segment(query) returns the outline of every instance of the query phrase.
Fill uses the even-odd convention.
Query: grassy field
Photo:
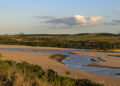
[[[115,34],[103,33],[93,33],[89,34],[85,33],[87,34],[83,34],[69,35],[41,35],[35,34],[37,35],[31,34],[26,35],[6,36],[0,36],[0,44],[4,44],[21,45],[37,46],[46,47],[51,47],[68,48],[85,49],[92,49],[103,50],[107,50],[112,49],[110,50],[116,49],[120,49],[120,36]]]
[[[1,61],[0,59],[0,86],[104,86],[99,84],[94,83],[89,80],[85,79],[78,80],[70,78],[60,76],[55,72],[51,69],[50,69],[46,71],[43,70],[40,66],[27,63],[28,62],[17,63],[13,61]],[[69,74],[69,72],[65,73],[68,74]]]

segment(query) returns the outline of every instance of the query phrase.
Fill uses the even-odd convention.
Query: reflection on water
[[[73,53],[70,53],[70,51],[87,52],[95,52],[95,51],[79,50],[65,50],[49,49],[32,49],[16,48],[0,48],[0,50],[7,50],[12,51],[23,52],[27,52],[42,53],[48,53],[61,54],[68,55],[69,57],[63,60],[63,61],[68,68],[71,68],[75,70],[78,70],[86,72],[98,74],[103,75],[116,77],[120,78],[120,75],[115,75],[116,73],[120,73],[120,69],[107,68],[99,67],[90,67],[86,66],[89,64],[93,64],[92,63],[91,59],[95,59],[97,61],[102,61],[98,58],[96,58],[88,56],[81,55],[77,55]],[[118,52],[113,52],[116,53]]]

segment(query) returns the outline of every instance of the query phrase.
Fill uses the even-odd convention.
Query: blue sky
[[[72,34],[79,33],[86,33],[103,32],[120,33],[120,4],[119,6],[120,0],[58,0],[60,1],[56,0],[0,0],[0,34],[15,34],[23,32],[24,33],[30,33],[45,34],[49,33],[50,34],[58,34],[63,33],[61,34],[68,33]]]

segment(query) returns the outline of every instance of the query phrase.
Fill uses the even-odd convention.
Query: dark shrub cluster
[[[28,62],[17,63],[13,61],[0,61],[0,86],[15,86],[19,85],[20,86],[24,86],[22,85],[28,83],[31,85],[25,85],[28,86],[44,86],[44,83],[47,83],[47,86],[104,86],[99,84],[94,83],[89,80],[86,79],[78,80],[65,77],[59,76],[56,72],[51,69],[49,69],[49,70],[45,72],[40,66],[27,63]],[[40,84],[41,82],[42,84],[42,85]],[[21,80],[23,81],[20,81]]]

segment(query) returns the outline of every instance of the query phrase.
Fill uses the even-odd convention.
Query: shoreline
[[[0,45],[0,48],[26,48],[31,49],[29,48],[36,49],[53,49],[64,50],[62,49],[66,50],[70,50],[68,49],[72,50],[86,50],[84,49],[78,49],[64,48],[58,48],[52,47],[54,48],[50,47],[40,47],[26,46],[20,45],[22,46],[16,45]],[[118,67],[117,68],[118,64],[117,66],[115,65],[116,66],[106,65],[101,65],[101,63],[105,63],[109,60],[107,58],[107,60],[100,57],[97,56],[99,55],[96,55],[91,57],[98,58],[99,58],[103,61],[101,62],[96,61],[92,61],[93,63],[92,64],[88,64],[88,66],[95,67],[101,67],[110,68],[119,69],[120,67],[120,66]],[[69,56],[61,54],[54,54],[54,55],[50,57],[50,58],[55,60],[65,65],[62,61]],[[89,53],[90,53],[92,52],[87,52],[88,54],[85,54],[86,52],[85,53],[82,51],[84,53],[79,52],[81,53],[79,53],[76,51],[71,51],[67,53],[74,54],[78,54],[82,55],[91,56]],[[104,54],[104,52],[99,52],[95,51],[95,52],[92,50],[94,53],[92,54],[99,53],[103,53]],[[107,55],[110,56],[116,57],[115,56],[117,57],[117,55]],[[41,50],[44,52],[47,52],[43,50]],[[102,51],[104,50],[100,50],[98,51]],[[120,50],[116,50],[114,51],[118,51]],[[106,52],[109,53],[111,52]],[[89,49],[88,51],[90,51]],[[110,49],[109,51],[111,51]],[[57,52],[59,52],[58,50]],[[102,56],[104,57],[106,56]]]
[[[88,66],[95,67],[101,67],[110,68],[119,69],[120,67],[120,66],[118,67],[117,68],[118,65],[113,66],[109,65],[104,65],[106,64],[102,65],[100,64],[103,63],[107,63],[108,59],[106,60],[107,59],[102,59],[106,56],[98,57],[100,55],[97,55],[93,56],[95,53],[103,53],[104,55],[104,52],[96,52],[92,51],[94,52],[92,56],[93,57],[95,58],[99,58],[103,61],[101,62],[96,61],[92,61],[93,63],[92,64],[88,64]],[[22,46],[16,45],[0,45],[0,48],[26,48],[31,49],[29,48],[36,49],[53,49],[64,50],[62,49],[67,50],[69,50],[69,48],[56,48],[52,47],[54,48],[50,47],[36,47],[28,46],[24,46],[20,45]],[[61,62],[66,58],[68,57],[68,55],[58,54],[54,54],[54,55],[50,57],[50,58],[55,60],[63,64],[65,63]],[[92,52],[86,52],[88,53],[81,51],[83,52],[78,53],[80,52],[75,51],[71,51],[67,53],[74,54],[78,54],[82,55],[90,56],[92,55],[88,54]],[[120,55],[108,55],[109,56],[115,57],[116,56],[116,57]],[[70,50],[81,50],[79,49],[71,49],[70,47]],[[41,50],[44,52],[47,52],[43,50]],[[83,50],[85,49],[80,49]],[[106,52],[109,53],[111,52]],[[89,49],[88,51],[90,51]],[[110,49],[109,51],[111,51]],[[118,51],[117,49],[116,51]],[[120,62],[120,59],[119,60]]]
[[[96,58],[100,58],[102,61],[101,62],[97,61],[93,61],[93,63],[88,65],[88,66],[99,67],[104,67],[109,68],[120,69],[120,58],[118,57],[120,54],[120,53],[113,53],[107,52],[109,53],[99,52],[86,52],[88,53],[84,52],[76,52],[75,50],[74,54],[84,55],[89,56]]]
[[[71,69],[65,66],[63,63],[57,61],[61,61],[67,57],[67,56],[57,54],[47,53],[40,53],[24,52],[20,52],[10,51],[4,50],[0,50],[0,54],[1,53],[3,57],[2,56],[2,60],[12,60],[17,62],[21,62],[25,61],[31,64],[35,64],[40,66],[45,70],[52,69],[58,73],[59,75],[72,78],[79,79],[89,79],[93,81],[94,82],[98,83],[105,84],[105,86],[113,86],[110,84],[114,84],[114,86],[120,86],[120,78],[118,78],[107,76],[100,75],[84,72]],[[103,52],[94,52],[94,53],[88,52],[90,53],[82,52],[71,52],[75,54],[86,55],[91,56],[95,53],[95,56],[92,57],[99,56],[99,54],[103,54]],[[18,46],[10,45],[8,46],[4,45],[0,45],[0,48],[34,48],[34,47],[22,46]],[[40,47],[35,47],[36,50],[37,49],[41,49]],[[70,72],[70,74],[68,75],[66,75],[66,72]],[[56,57],[57,57],[57,59],[53,59]],[[46,48],[44,48],[44,49],[48,49]],[[43,46],[42,48],[43,50]]]
[[[120,67],[115,67],[103,66],[93,63],[94,64],[89,64],[86,66],[91,67],[97,67],[106,68],[119,69],[120,69]]]
[[[120,52],[120,50],[116,49],[117,50],[103,50],[89,49],[80,49],[70,48],[66,48],[52,47],[44,47],[36,46],[32,46],[18,45],[8,45],[0,44],[0,48],[5,48],[9,47],[14,48],[20,47],[18,48],[29,48],[42,49],[55,49],[62,50],[60,49],[69,50],[82,50],[93,51],[98,52],[96,51],[100,52],[98,51],[103,52]],[[5,47],[3,47],[3,46],[4,46]],[[12,46],[14,47],[11,47]]]
[[[62,61],[67,58],[68,58],[68,55],[59,54],[55,54],[51,56],[50,55],[50,59],[53,59],[65,65]]]
[[[65,65],[63,62],[64,59],[69,58],[69,55],[57,54],[55,54],[51,56],[50,59],[53,59]],[[91,61],[94,63],[86,65],[89,67],[100,67],[107,68],[120,69],[120,67],[113,67],[107,66],[103,66],[96,64],[96,62],[100,63],[97,61]],[[104,62],[104,60],[101,61]],[[74,52],[73,54],[75,54]],[[95,56],[94,58],[96,58]],[[71,51],[71,53],[72,53],[72,52]]]

